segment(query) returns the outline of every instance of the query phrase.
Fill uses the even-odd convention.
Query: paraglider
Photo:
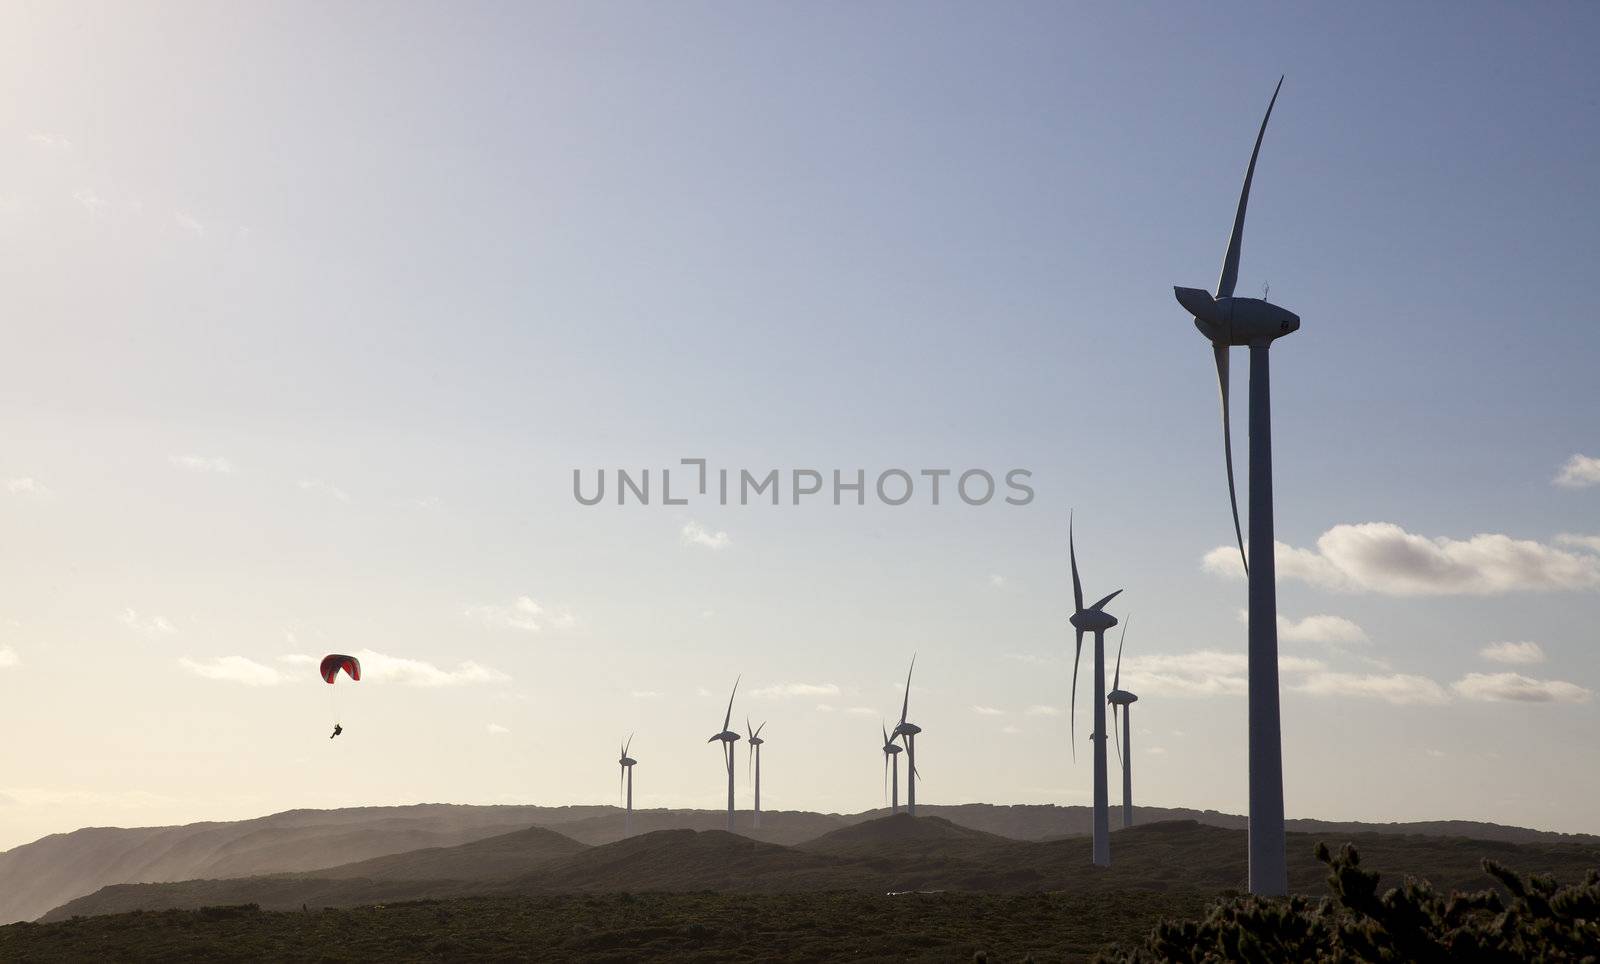
[[[329,654],[322,659],[319,670],[321,676],[330,686],[334,684],[341,670],[353,681],[358,681],[362,678],[359,660],[352,656],[340,654]],[[330,698],[334,705],[336,721],[329,739],[337,738],[343,731],[342,724],[337,721],[337,714],[336,690],[330,690]]]

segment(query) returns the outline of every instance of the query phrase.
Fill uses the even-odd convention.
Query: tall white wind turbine
[[[1122,768],[1122,822],[1124,829],[1133,826],[1133,808],[1131,786],[1131,704],[1139,699],[1136,695],[1120,687],[1120,662],[1127,629],[1131,615],[1123,620],[1112,690],[1106,698],[1112,709],[1112,733],[1116,740],[1118,708],[1121,707],[1121,737],[1117,744],[1119,762]]]
[[[915,736],[922,731],[920,727],[908,721],[909,692],[911,677],[915,662],[914,655],[908,674],[900,722],[893,731],[892,736],[904,739],[908,759],[907,810],[908,815],[914,816],[916,804],[916,784],[920,776],[915,763]]]
[[[885,724],[882,724],[884,765],[885,795],[890,801],[891,814],[897,813],[899,809],[898,755],[903,749],[894,741]],[[890,786],[892,774],[892,798],[890,794]]]
[[[620,746],[619,770],[619,793],[622,793],[624,782],[626,787],[624,799],[625,805],[625,823],[624,836],[632,836],[633,790],[632,771],[637,762],[628,755],[631,745],[632,734],[630,734],[626,742]]]
[[[1106,698],[1104,666],[1104,632],[1118,624],[1116,619],[1102,609],[1123,590],[1117,590],[1085,609],[1081,583],[1076,563],[1072,524],[1069,517],[1069,554],[1073,584],[1075,611],[1070,621],[1076,632],[1076,642],[1072,689],[1070,722],[1074,757],[1076,744],[1075,729],[1075,703],[1079,660],[1085,632],[1094,633],[1094,730],[1092,734],[1094,773],[1092,860],[1098,866],[1110,866],[1109,811],[1105,746]]]
[[[1243,229],[1254,171],[1264,133],[1282,83],[1281,77],[1260,127],[1248,165],[1215,297],[1201,289],[1174,287],[1176,300],[1193,316],[1196,327],[1212,344],[1221,394],[1225,460],[1236,536],[1248,578],[1249,886],[1254,895],[1275,896],[1287,893],[1277,639],[1272,481],[1269,348],[1274,340],[1300,329],[1300,318],[1294,313],[1261,299],[1235,297]],[[1249,545],[1257,550],[1253,568],[1245,557],[1233,475],[1229,418],[1229,348],[1246,345],[1250,351],[1249,415]]]
[[[760,766],[761,748],[765,741],[759,736],[766,722],[752,730],[747,716],[748,747],[750,747],[753,769],[754,798],[753,827],[759,829],[761,825],[761,771]]]
[[[740,740],[740,734],[729,729],[734,696],[741,677],[737,678],[729,702],[722,730],[708,739],[708,743],[720,741],[723,745],[724,759],[727,777],[727,830],[733,833],[735,829],[735,793],[734,774],[735,766],[734,743]]]

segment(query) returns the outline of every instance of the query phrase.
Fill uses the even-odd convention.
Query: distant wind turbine
[[[882,727],[883,741],[885,794],[891,801],[891,814],[899,812],[898,762],[898,754],[902,752],[902,748],[895,742],[884,723]],[[890,797],[890,786],[892,772],[892,797]]]
[[[730,730],[731,712],[734,697],[741,677],[737,678],[730,699],[722,730],[709,738],[707,743],[722,741],[727,775],[727,805],[728,809],[727,830],[732,833],[735,829],[735,794],[734,777],[735,761],[733,744],[740,740],[740,735]]]
[[[1282,81],[1281,77],[1264,116],[1248,165],[1215,297],[1200,289],[1174,287],[1176,299],[1193,316],[1196,327],[1212,343],[1221,396],[1225,459],[1234,526],[1248,580],[1249,884],[1252,894],[1275,897],[1287,892],[1277,640],[1272,479],[1269,348],[1274,340],[1300,329],[1299,315],[1261,299],[1234,297],[1246,211],[1257,157]],[[1245,557],[1234,482],[1229,421],[1229,351],[1232,346],[1250,347],[1249,420],[1249,544],[1257,550],[1254,568]]]
[[[765,741],[760,736],[760,732],[765,727],[765,722],[751,731],[749,718],[747,718],[748,745],[750,749],[753,765],[754,798],[753,827],[759,829],[761,825],[761,801],[760,750]]]
[[[1070,621],[1077,632],[1072,691],[1071,729],[1075,757],[1075,703],[1079,660],[1085,631],[1094,633],[1094,729],[1091,739],[1094,745],[1093,804],[1093,863],[1100,866],[1110,866],[1109,820],[1107,774],[1107,762],[1104,745],[1106,696],[1104,666],[1104,632],[1118,624],[1116,619],[1102,609],[1123,590],[1117,590],[1085,609],[1081,584],[1076,563],[1072,524],[1069,517],[1069,554],[1076,611]]]
[[[921,728],[907,721],[910,682],[915,663],[914,655],[908,674],[900,721],[891,735],[904,739],[908,760],[907,814],[914,817],[916,804],[916,784],[920,776],[915,763],[915,736],[921,732]]]
[[[1123,620],[1112,690],[1107,696],[1107,702],[1112,706],[1112,727],[1114,740],[1116,736],[1118,708],[1122,710],[1122,730],[1120,740],[1117,744],[1118,756],[1122,769],[1122,816],[1124,829],[1133,826],[1133,808],[1131,788],[1131,704],[1139,699],[1136,694],[1120,688],[1120,662],[1127,629],[1131,619],[1131,615]]]
[[[625,797],[625,825],[624,836],[631,836],[632,830],[633,797],[632,774],[632,768],[638,763],[628,755],[631,744],[632,734],[630,734],[626,742],[620,746],[619,795],[622,791],[624,782],[626,786]]]

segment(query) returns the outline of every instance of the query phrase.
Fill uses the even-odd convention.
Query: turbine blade
[[[749,717],[747,715],[747,728],[746,726],[747,739],[753,739],[754,735],[755,735],[751,725]]]
[[[1113,690],[1120,690],[1120,662],[1124,643],[1128,625],[1131,621],[1131,614],[1123,618],[1122,625],[1122,631],[1119,641],[1115,672],[1114,675]]]
[[[723,731],[726,732],[729,728],[731,720],[731,710],[739,682],[742,678],[742,674],[736,678],[736,682],[730,697],[724,724]]]
[[[1124,590],[1119,589],[1098,601],[1090,607],[1090,611],[1099,611],[1108,603]]]
[[[1075,605],[1075,612],[1083,612],[1083,595],[1078,571],[1075,559],[1075,549],[1073,535],[1073,526],[1072,515],[1069,511],[1069,556],[1071,567]]]
[[[761,725],[757,726],[754,735],[755,737],[759,737],[761,732],[765,725],[765,720]]]
[[[883,743],[886,748],[890,744],[890,738],[886,726],[886,721],[881,721],[881,727],[883,734]]]
[[[629,737],[624,746],[623,756],[627,756],[630,748],[631,750],[631,741],[634,734],[630,733]]]
[[[1077,630],[1071,697],[1071,708],[1069,712],[1069,724],[1071,735],[1072,757],[1075,763],[1076,740],[1075,735],[1075,703],[1078,672],[1083,640],[1083,630]]]
[[[909,699],[909,688],[916,657],[915,653],[908,674],[900,723],[904,724],[907,718]]]
[[[1113,732],[1119,766],[1123,766],[1123,762],[1122,752],[1120,746],[1120,731],[1117,721],[1117,704],[1112,702]]]
[[[1219,299],[1232,297],[1237,278],[1243,229],[1254,170],[1266,127],[1283,81],[1281,76],[1262,122],[1248,166],[1216,294]]]
[[[1214,345],[1214,353],[1221,397],[1225,457],[1230,503],[1237,542],[1246,574],[1248,575],[1248,562],[1244,549],[1238,511],[1236,490],[1231,447],[1231,424],[1229,402],[1229,350],[1227,346]]]

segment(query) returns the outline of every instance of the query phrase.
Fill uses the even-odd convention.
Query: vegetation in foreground
[[[1240,897],[1221,901],[1201,920],[1163,922],[1131,952],[1116,948],[1098,960],[1135,962],[1300,961],[1337,962],[1444,962],[1594,961],[1600,958],[1600,870],[1590,870],[1583,882],[1562,886],[1551,875],[1522,875],[1486,858],[1482,866],[1505,890],[1439,893],[1427,882],[1408,877],[1400,887],[1378,893],[1378,874],[1361,868],[1358,851],[1347,843],[1336,857],[1319,843],[1315,856],[1329,867],[1330,896],[1314,903],[1302,896],[1274,900]]]
[[[301,912],[263,911],[253,905],[130,913],[0,927],[0,960],[38,962],[87,960],[152,961],[560,960],[565,961],[958,961],[1085,960],[1110,943],[1136,940],[1162,918],[1200,914],[1210,899],[1196,894],[1129,892],[1108,900],[1105,894],[987,894],[962,892],[889,895],[835,892],[788,894],[669,893],[480,897]]]

